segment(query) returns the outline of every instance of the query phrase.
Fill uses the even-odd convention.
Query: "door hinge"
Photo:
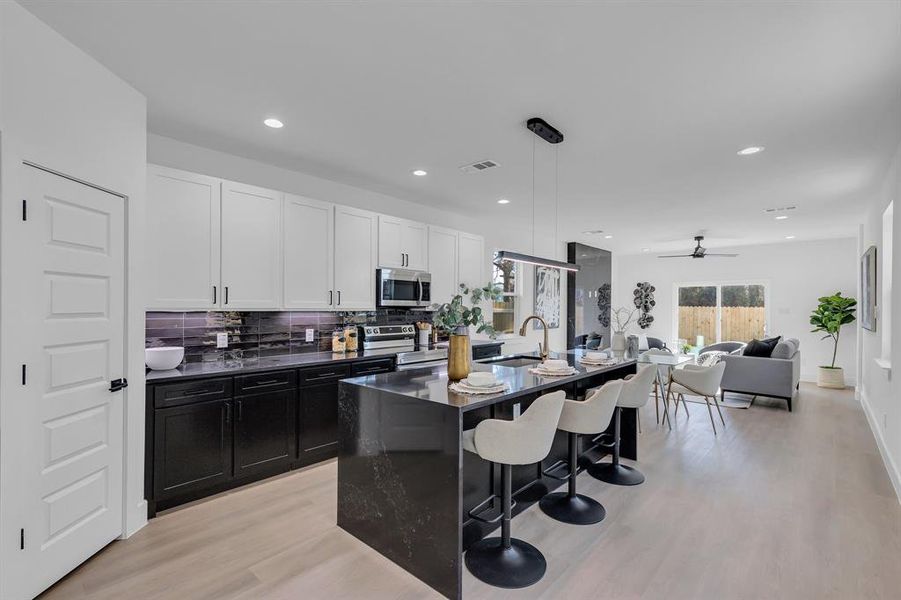
[[[24,550],[25,544],[25,539],[24,528],[23,528],[21,529],[20,530],[20,550]]]
[[[23,199],[22,202],[22,219],[23,221],[27,221],[27,200]]]
[[[21,373],[22,385],[26,385],[26,366],[27,365],[23,364],[21,369]]]

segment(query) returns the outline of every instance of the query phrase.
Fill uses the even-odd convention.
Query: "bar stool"
[[[587,471],[592,477],[611,484],[628,486],[641,484],[645,479],[644,475],[635,468],[620,464],[621,408],[634,408],[639,409],[647,403],[652,388],[657,377],[657,366],[653,364],[639,367],[637,374],[626,376],[614,413],[614,440],[612,444],[613,456],[611,463],[596,463],[588,467]]]
[[[540,551],[529,543],[511,537],[510,529],[512,514],[512,465],[526,465],[541,462],[550,451],[565,398],[565,392],[558,391],[538,397],[516,420],[488,419],[480,422],[475,429],[463,432],[463,448],[493,463],[501,465],[502,492],[500,497],[502,505],[501,537],[484,538],[471,546],[465,554],[465,565],[475,577],[488,584],[505,588],[521,588],[534,584],[542,578],[546,570],[546,560]],[[479,508],[470,511],[470,516],[486,522],[474,514]]]
[[[566,399],[557,428],[568,433],[568,472],[566,476],[558,477],[553,473],[566,464],[562,461],[557,462],[542,473],[554,479],[567,481],[569,489],[565,492],[556,492],[547,494],[540,500],[539,505],[542,511],[553,519],[569,524],[584,525],[598,523],[606,517],[606,511],[599,501],[576,492],[578,448],[579,434],[596,434],[604,430],[610,421],[623,387],[623,380],[607,381],[602,387],[592,390],[584,401]]]

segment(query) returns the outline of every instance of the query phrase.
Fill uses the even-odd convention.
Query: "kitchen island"
[[[464,395],[449,390],[445,366],[345,379],[339,385],[339,423],[337,524],[449,598],[461,598],[462,554],[469,546],[499,526],[471,518],[469,512],[484,507],[489,517],[499,511],[487,501],[500,490],[500,469],[462,449],[462,433],[488,418],[513,419],[541,394],[563,388],[569,398],[580,398],[591,388],[635,372],[635,360],[625,360],[606,367],[580,365],[581,350],[562,353],[551,353],[551,358],[565,358],[576,370],[575,374],[559,377],[538,376],[528,370],[541,362],[537,354],[498,357],[472,365],[475,371],[491,371],[508,386],[506,391],[487,395]],[[558,431],[550,455],[540,464],[513,467],[514,516],[538,501],[545,493],[563,484],[560,480],[545,476],[542,471],[568,456],[566,434]],[[621,456],[637,459],[637,421],[635,409],[623,410]],[[594,462],[603,455],[589,436],[582,436],[581,463]]]

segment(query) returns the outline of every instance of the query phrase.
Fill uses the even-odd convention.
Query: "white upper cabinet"
[[[461,232],[459,236],[458,254],[459,253],[458,283],[463,283],[470,287],[481,287],[487,283],[484,272],[484,237]]]
[[[221,296],[220,275],[220,180],[200,175],[148,164],[147,181],[148,196],[146,205],[148,301],[147,309],[205,309],[218,307]]]
[[[282,210],[282,194],[271,190],[225,181],[222,185],[221,213],[222,309],[259,309],[280,308],[282,299],[282,258],[280,229]]]
[[[428,266],[428,226],[421,223],[384,215],[378,215],[378,231],[379,239],[378,262],[380,267],[392,267],[425,270]]]
[[[458,247],[458,238],[459,234],[457,231],[429,225],[428,238],[428,247],[429,263],[428,270],[431,275],[431,297],[433,303],[447,303],[457,291]]]
[[[335,231],[334,240],[334,289],[335,295],[333,308],[337,310],[375,310],[375,275],[378,247],[378,217],[375,213],[343,206],[336,206],[334,214]]]
[[[283,232],[284,260],[284,307],[290,309],[331,309],[336,301],[334,289],[334,205],[286,193],[284,204]]]

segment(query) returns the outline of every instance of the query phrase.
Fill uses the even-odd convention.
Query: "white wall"
[[[881,306],[877,312],[877,332],[872,332],[859,328],[860,358],[861,377],[858,394],[897,494],[901,501],[901,418],[901,383],[897,373],[901,366],[901,293],[898,282],[901,282],[901,221],[901,194],[901,146],[899,146],[879,194],[869,202],[866,217],[862,226],[858,254],[862,254],[871,245],[876,245],[878,257],[882,255],[882,215],[889,203],[894,201],[892,236],[894,249],[892,269],[893,295],[890,306]],[[888,370],[879,366],[875,360],[881,358],[884,330],[881,317],[887,312],[891,312],[891,351],[890,358],[892,369]],[[881,258],[877,263],[877,301],[881,301],[881,287],[884,276]]]
[[[632,291],[638,281],[650,281],[657,289],[655,296],[657,304],[652,314],[656,319],[647,333],[668,341],[674,339],[674,285],[680,283],[762,281],[769,283],[769,310],[768,333],[797,338],[801,341],[801,376],[803,380],[816,381],[816,366],[831,363],[832,345],[826,341],[820,341],[821,334],[810,333],[809,316],[817,304],[818,297],[840,291],[845,295],[857,297],[857,242],[853,237],[815,241],[795,242],[725,249],[717,248],[716,252],[734,252],[740,254],[737,258],[662,259],[646,254],[614,257],[615,271],[614,307],[631,305]],[[854,385],[856,378],[855,327],[848,326],[842,331],[836,365],[844,367],[847,384]]]
[[[149,133],[147,155],[148,162],[273,189],[460,230],[484,236],[486,253],[484,271],[486,283],[490,275],[490,263],[493,252],[498,249],[515,250],[532,253],[531,232],[511,227],[505,220],[480,214],[469,216],[407,201],[380,193],[310,175],[299,171],[286,169]],[[558,243],[554,252],[553,236],[542,223],[547,223],[547,215],[541,212],[536,220],[539,224],[535,249],[547,256],[554,254],[559,258],[565,258],[565,243]],[[532,331],[531,326],[525,339],[514,336],[506,339],[505,352],[531,351],[542,338],[541,331]],[[523,269],[522,319],[532,313],[533,302],[534,270],[527,264]],[[551,349],[561,350],[565,347],[566,285],[564,276],[561,290],[563,301],[560,328],[551,331]]]
[[[128,311],[127,344],[130,386],[125,397],[126,406],[125,511],[124,533],[129,534],[146,522],[146,507],[143,497],[144,393],[143,333],[144,307],[140,285],[143,266],[143,228],[146,161],[146,103],[144,97],[17,4],[3,1],[0,7],[0,187],[3,230],[14,225],[22,192],[22,160],[28,160],[127,196],[128,232]],[[11,403],[16,402],[14,384],[19,366],[15,359],[16,341],[5,334],[5,324],[17,317],[6,309],[16,285],[5,279],[0,286],[0,386],[0,429],[17,426],[4,418]],[[17,248],[8,247],[0,232],[0,265],[16,258]],[[7,479],[9,472],[0,472],[0,490],[18,484]],[[11,539],[10,523],[2,522],[3,539]],[[3,446],[4,437],[0,437],[0,453],[8,457],[11,449]],[[0,273],[7,273],[7,267],[0,266]]]

